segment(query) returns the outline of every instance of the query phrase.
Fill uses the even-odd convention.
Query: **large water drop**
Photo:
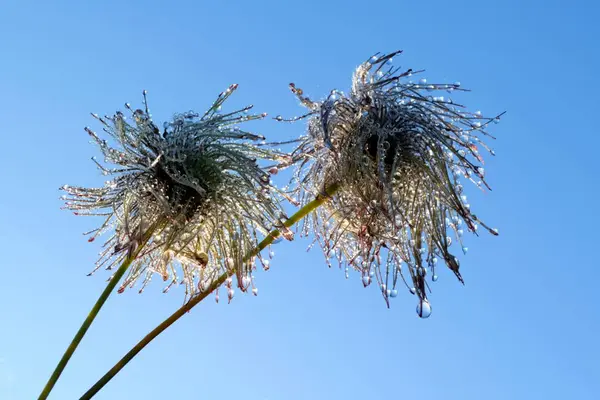
[[[420,300],[416,308],[417,314],[420,318],[428,318],[431,314],[432,311],[431,306],[427,300]]]

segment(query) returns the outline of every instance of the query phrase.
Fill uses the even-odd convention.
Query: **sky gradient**
[[[256,273],[260,296],[238,295],[230,305],[210,297],[151,344],[95,397],[99,399],[236,399],[257,400],[344,399],[600,399],[600,322],[596,247],[598,239],[598,104],[600,59],[597,53],[600,7],[594,1],[438,1],[168,2],[151,1],[43,2],[0,0],[0,115],[1,119],[0,270],[4,282],[0,291],[0,400],[35,399],[74,334],[104,286],[108,274],[103,271],[89,277],[100,243],[89,244],[81,234],[98,223],[61,210],[59,186],[66,184],[96,185],[104,181],[89,158],[97,153],[82,127],[97,127],[88,113],[111,114],[126,103],[141,104],[141,90],[148,90],[150,108],[159,126],[175,112],[206,109],[218,93],[234,83],[241,85],[224,110],[253,103],[257,111],[292,116],[304,112],[286,86],[293,81],[313,98],[323,98],[333,89],[347,90],[354,67],[376,52],[405,51],[393,64],[427,71],[422,76],[434,81],[460,82],[473,92],[460,96],[470,109],[490,114],[508,111],[501,124],[494,126],[496,158],[487,158],[486,174],[493,191],[484,195],[469,189],[473,210],[501,234],[466,238],[469,254],[460,258],[465,287],[446,269],[432,288],[432,317],[422,321],[415,314],[416,298],[402,291],[388,310],[375,287],[363,288],[358,274],[327,268],[320,251],[306,252],[307,239],[278,243],[270,271]],[[183,289],[163,294],[158,279],[140,296],[133,290],[111,297],[67,367],[50,399],[76,399],[151,329],[182,304]],[[267,120],[248,125],[274,141],[302,134],[304,124],[283,124]]]

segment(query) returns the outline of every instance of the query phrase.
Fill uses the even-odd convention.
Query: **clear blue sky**
[[[414,297],[402,292],[388,310],[374,287],[363,289],[356,273],[346,282],[343,271],[327,269],[320,252],[305,253],[306,240],[278,244],[271,271],[257,273],[260,296],[237,296],[231,305],[206,301],[154,342],[98,395],[97,399],[245,399],[249,400],[344,399],[599,399],[600,390],[598,226],[598,121],[600,9],[594,1],[366,1],[239,2],[151,1],[54,2],[0,1],[0,168],[2,180],[0,187],[0,399],[34,399],[105,284],[106,272],[87,278],[99,247],[79,234],[97,223],[60,210],[58,187],[64,184],[97,184],[102,181],[89,158],[96,153],[82,127],[95,124],[88,112],[112,113],[127,101],[139,105],[142,89],[147,89],[154,118],[160,123],[174,112],[205,109],[219,92],[232,83],[241,84],[229,107],[254,103],[258,111],[293,116],[303,112],[286,87],[291,80],[318,99],[334,88],[347,89],[353,68],[376,51],[405,50],[394,64],[428,71],[424,76],[434,80],[460,81],[474,91],[463,98],[471,109],[491,113],[509,111],[501,124],[495,127],[497,157],[488,161],[485,168],[494,192],[471,197],[475,211],[500,229],[501,236],[468,237],[469,254],[461,259],[465,288],[445,269],[433,287],[433,314],[427,321],[416,318]],[[76,399],[134,343],[181,304],[182,290],[163,295],[158,281],[141,296],[134,291],[111,297],[55,388],[52,399]],[[255,122],[253,128],[275,140],[301,134],[304,125]]]

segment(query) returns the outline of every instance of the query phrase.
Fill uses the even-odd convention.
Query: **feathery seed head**
[[[104,220],[100,227],[88,233],[90,242],[107,230],[113,232],[105,243],[95,270],[102,267],[110,269],[128,257],[135,257],[120,291],[143,278],[142,290],[154,274],[159,274],[163,280],[171,282],[165,292],[175,283],[186,284],[186,295],[191,295],[208,286],[210,282],[225,271],[235,271],[240,281],[251,273],[253,262],[242,262],[242,257],[257,245],[259,236],[269,231],[280,219],[283,211],[276,197],[278,190],[270,183],[268,170],[285,158],[283,154],[251,143],[265,138],[241,129],[238,124],[266,116],[247,114],[251,107],[228,113],[221,113],[221,106],[238,86],[231,85],[202,116],[192,111],[176,115],[160,129],[153,123],[144,92],[143,109],[133,109],[126,103],[130,118],[120,111],[111,116],[100,117],[92,114],[102,125],[109,140],[104,139],[89,128],[84,128],[103,153],[104,163],[94,161],[102,173],[112,177],[100,189],[64,185],[66,207],[77,214],[102,216]],[[272,165],[259,165],[267,159]]]
[[[418,84],[406,80],[416,73],[409,69],[402,72],[391,66],[391,60],[397,53],[375,56],[357,68],[348,95],[334,89],[324,101],[311,101],[295,84],[290,84],[291,90],[309,110],[307,130],[293,154],[294,161],[299,164],[295,174],[296,188],[304,204],[330,184],[339,183],[341,188],[326,205],[318,209],[304,227],[304,234],[313,231],[328,260],[333,259],[360,272],[365,286],[376,280],[386,302],[397,295],[397,286],[403,282],[411,292],[419,297],[418,312],[421,317],[428,316],[431,310],[427,297],[427,278],[437,279],[436,264],[440,258],[463,283],[452,245],[453,240],[462,248],[462,223],[468,230],[476,233],[479,224],[496,236],[498,231],[488,228],[472,213],[463,191],[462,180],[469,180],[482,189],[489,188],[484,178],[482,151],[493,153],[483,142],[481,137],[491,137],[485,130],[501,116],[486,118],[479,112],[472,113],[437,93],[463,91],[459,84],[428,84],[424,78]]]

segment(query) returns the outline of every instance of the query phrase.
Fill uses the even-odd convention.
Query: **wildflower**
[[[290,88],[309,111],[304,117],[308,117],[307,130],[293,154],[293,160],[299,164],[294,179],[303,204],[332,184],[339,184],[340,188],[324,206],[320,207],[304,225],[303,234],[313,231],[329,263],[330,258],[361,273],[364,287],[376,281],[387,304],[390,297],[396,297],[400,279],[411,292],[419,296],[418,313],[422,318],[428,316],[431,309],[427,297],[427,277],[437,280],[436,261],[440,258],[462,283],[458,259],[453,253],[452,240],[462,247],[462,223],[470,231],[476,233],[478,224],[497,236],[497,231],[490,229],[472,212],[464,194],[461,179],[471,180],[480,189],[489,189],[484,177],[482,150],[492,152],[483,142],[481,137],[491,137],[486,131],[490,123],[498,120],[467,111],[449,98],[432,95],[441,91],[452,93],[463,90],[459,84],[429,84],[424,79],[417,83],[407,80],[418,71],[407,70],[403,72],[391,66],[391,59],[400,52],[373,58],[356,68],[349,94],[334,89],[324,101],[312,101],[293,83]]]
[[[225,271],[236,274],[242,291],[249,286],[240,284],[253,268],[254,260],[242,262],[242,257],[257,245],[259,236],[266,233],[284,217],[279,202],[274,196],[279,192],[270,182],[268,171],[282,159],[282,154],[253,145],[252,141],[263,141],[264,137],[240,129],[237,124],[267,116],[247,114],[251,106],[229,113],[221,113],[221,106],[238,86],[231,85],[202,116],[192,111],[175,115],[172,121],[164,123],[162,131],[152,121],[144,92],[144,108],[134,110],[127,104],[131,120],[121,112],[103,118],[93,114],[110,138],[106,141],[89,128],[84,128],[103,153],[104,163],[94,160],[101,172],[112,177],[100,189],[64,185],[66,207],[79,215],[102,216],[104,220],[98,228],[87,233],[90,242],[106,231],[112,232],[104,244],[94,271],[102,267],[110,270],[128,257],[135,257],[119,292],[142,280],[141,292],[155,274],[170,282],[165,292],[175,283],[185,284],[188,297],[207,288],[211,282]],[[272,165],[258,165],[266,160]]]

